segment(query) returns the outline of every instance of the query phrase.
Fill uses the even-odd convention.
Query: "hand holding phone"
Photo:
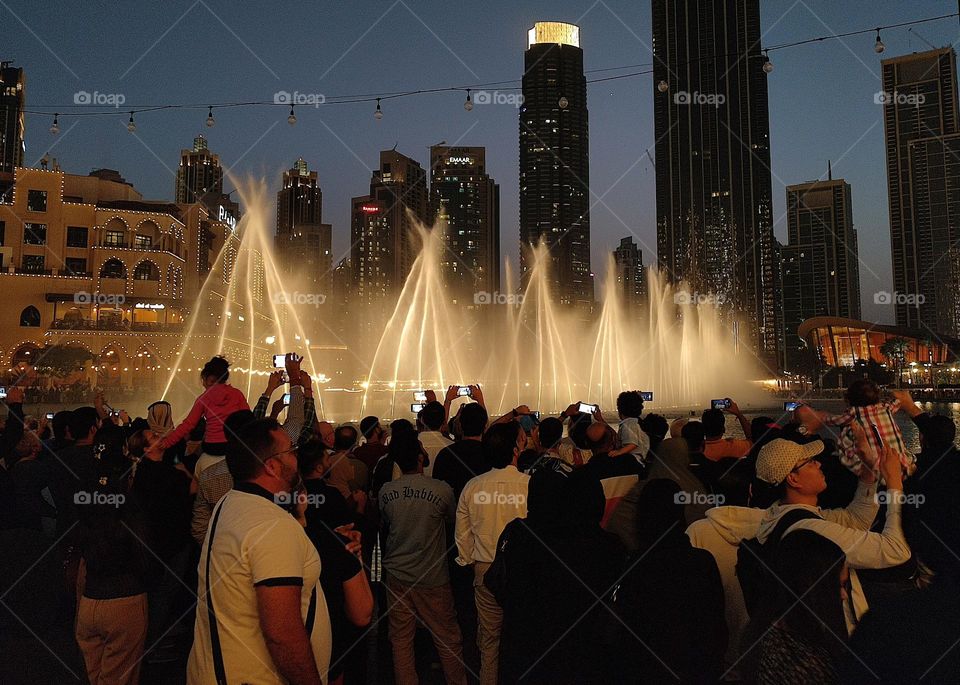
[[[412,403],[411,406],[410,411],[415,414],[417,414],[423,409],[425,405],[421,403]]]
[[[654,398],[654,395],[653,391],[641,391],[641,397],[644,402],[652,402]]]
[[[472,388],[469,386],[460,386],[458,389],[458,396],[463,397],[463,396],[472,397]]]
[[[715,399],[711,400],[711,409],[727,410],[730,406],[731,400],[727,398],[722,399]]]
[[[580,402],[578,408],[578,412],[592,415],[599,410],[599,405]]]

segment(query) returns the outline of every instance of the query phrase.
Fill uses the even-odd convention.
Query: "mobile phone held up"
[[[724,399],[715,399],[711,400],[711,409],[727,410],[730,406],[731,400],[726,398]]]
[[[783,404],[783,410],[786,412],[792,412],[796,410],[802,403],[798,401],[785,401]]]
[[[472,397],[472,389],[468,386],[460,386],[458,390],[458,397]]]
[[[641,397],[644,402],[652,402],[654,398],[654,395],[653,391],[641,391]]]
[[[415,402],[423,404],[427,402],[426,391],[424,390],[417,390],[413,392]]]
[[[417,414],[423,409],[425,405],[421,403],[413,403],[410,410],[412,413]]]
[[[581,413],[592,414],[599,409],[599,405],[586,403],[581,402],[578,407],[578,411]]]
[[[285,406],[289,406],[290,404],[291,398],[291,394],[286,392],[283,396],[283,405]]]

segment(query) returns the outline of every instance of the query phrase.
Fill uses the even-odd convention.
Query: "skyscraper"
[[[460,304],[472,304],[476,293],[482,291],[491,293],[500,290],[499,187],[485,171],[485,147],[462,147],[432,146],[431,151],[431,167],[430,203],[432,215],[445,226],[444,240],[447,248],[441,258],[450,299]]]
[[[12,185],[14,168],[23,166],[24,142],[25,73],[22,68],[10,66],[11,62],[0,62],[0,193],[6,185]]]
[[[785,369],[794,370],[805,351],[805,345],[798,334],[798,328],[803,321],[814,316],[833,316],[857,319],[861,317],[859,282],[858,242],[852,215],[851,187],[844,179],[829,179],[788,186],[786,190],[787,201],[788,245],[781,249],[782,296],[785,337]]]
[[[652,0],[653,36],[658,262],[672,280],[685,279],[695,291],[716,293],[725,299],[740,341],[753,347],[770,368],[778,363],[782,336],[778,302],[777,243],[773,235],[767,85],[762,65],[759,0]]]
[[[525,281],[532,266],[529,248],[542,240],[548,245],[551,261],[551,277],[557,303],[590,309],[594,301],[593,276],[590,263],[590,217],[588,117],[586,83],[583,68],[583,55],[577,26],[558,22],[538,22],[528,33],[528,46],[524,54],[524,72],[522,80],[523,102],[519,112],[520,258],[521,276]]]
[[[642,258],[642,252],[634,239],[630,237],[621,238],[619,246],[613,251],[615,274],[619,291],[625,306],[629,309],[634,309],[640,306],[646,293],[646,287],[645,276]]]
[[[223,172],[218,155],[209,150],[206,138],[201,134],[194,139],[192,149],[182,149],[176,177],[175,201],[179,204],[201,203],[211,211],[217,219],[236,222],[239,218],[239,205],[223,192]]]
[[[954,336],[958,333],[956,290],[950,283],[957,281],[957,245],[960,234],[957,193],[960,188],[960,170],[957,163],[958,106],[956,54],[948,47],[882,60],[882,90],[875,98],[883,103],[894,292],[891,303],[895,305],[896,325]]]
[[[414,233],[414,220],[429,225],[428,194],[425,170],[414,160],[394,150],[380,152],[380,167],[372,172],[369,195],[353,198],[351,227],[352,261],[360,302],[368,303],[399,292],[416,256],[417,245]]]
[[[332,289],[332,234],[331,225],[322,223],[322,192],[318,182],[317,172],[309,170],[306,162],[302,158],[297,160],[293,168],[284,172],[281,189],[277,194],[277,231],[275,240],[281,269],[290,276],[296,276],[300,285],[311,288],[313,293],[330,297]],[[319,307],[313,307],[313,312],[319,314]]]

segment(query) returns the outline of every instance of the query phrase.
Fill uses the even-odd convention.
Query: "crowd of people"
[[[431,390],[415,422],[367,416],[357,424],[334,425],[318,416],[310,374],[289,354],[253,404],[229,382],[229,362],[215,356],[201,370],[202,393],[180,423],[169,402],[153,402],[139,418],[112,412],[104,397],[46,420],[35,420],[21,388],[9,387],[0,450],[0,528],[10,577],[1,580],[2,627],[38,636],[51,615],[68,611],[87,680],[94,685],[138,683],[146,665],[185,661],[181,679],[189,683],[473,683],[774,683],[953,682],[960,663],[960,504],[950,492],[960,470],[953,419],[923,412],[905,390],[883,391],[870,381],[855,380],[846,392],[847,410],[834,415],[803,404],[784,416],[747,418],[732,399],[692,420],[646,413],[641,392],[625,390],[617,397],[617,423],[575,401],[557,416],[543,416],[523,404],[498,417],[489,416],[479,385],[462,401],[455,385],[440,400]],[[920,453],[908,451],[895,415],[899,411],[917,424]],[[727,435],[727,416],[735,416],[744,437]],[[290,403],[274,398],[286,385]]]

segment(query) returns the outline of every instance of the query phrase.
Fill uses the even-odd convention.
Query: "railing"
[[[170,333],[182,332],[184,323],[138,322],[130,323],[121,321],[99,320],[70,320],[62,319],[51,322],[50,330],[89,331],[124,331]]]
[[[91,278],[94,274],[91,272],[83,272],[73,271],[66,269],[62,269],[58,271],[58,275],[62,276],[82,278]]]
[[[37,269],[16,267],[15,272],[17,274],[42,275],[52,275],[52,270],[48,269]]]

